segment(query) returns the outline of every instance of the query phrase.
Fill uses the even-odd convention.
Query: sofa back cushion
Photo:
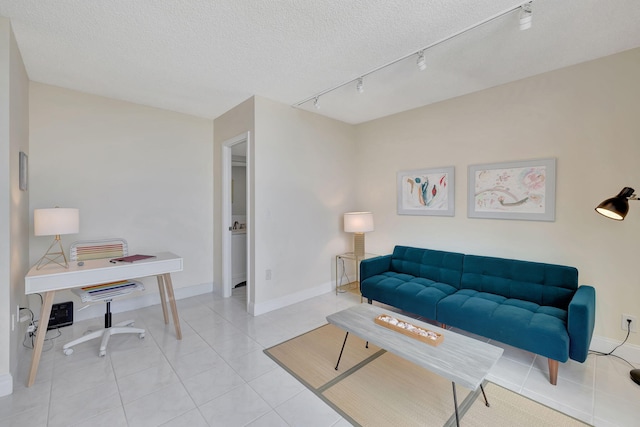
[[[461,278],[464,255],[459,253],[441,251],[402,246],[396,246],[393,252],[391,262],[391,267],[392,271],[411,275],[415,277],[420,277],[447,284],[459,288]]]
[[[539,305],[561,308],[566,310],[571,299],[578,287],[578,270],[573,267],[508,259],[469,255],[465,255],[460,288],[495,294],[510,298],[533,302]]]

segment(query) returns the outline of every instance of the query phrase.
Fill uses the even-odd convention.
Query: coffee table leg
[[[480,384],[480,388],[482,392],[485,401],[485,405],[488,407],[490,407],[490,405],[489,403],[486,395],[482,384]]]
[[[341,349],[337,363],[335,367],[336,372],[338,369],[339,363],[341,359],[346,342],[349,334],[349,332],[346,332],[345,338]]]
[[[458,406],[457,402],[457,398],[455,382],[452,382],[453,392],[454,403],[456,422],[456,426],[458,427],[460,426],[459,421]]]

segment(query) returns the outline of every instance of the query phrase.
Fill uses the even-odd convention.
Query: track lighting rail
[[[521,11],[526,8],[528,12],[528,26],[524,28],[520,22],[521,29],[527,29],[531,26],[531,6],[534,1],[528,1],[519,4],[461,30],[451,35],[437,41],[427,46],[370,70],[354,78],[352,78],[337,85],[317,93],[292,105],[298,107],[310,101],[314,101],[314,107],[320,108],[319,98],[324,95],[356,81],[358,93],[362,93],[362,81],[365,77],[385,68],[411,57],[415,55],[419,56],[417,64],[419,71],[425,70],[426,66],[423,61],[425,52],[443,43],[458,37],[468,32],[480,27],[515,11]]]

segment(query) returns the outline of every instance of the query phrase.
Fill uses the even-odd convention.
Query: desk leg
[[[44,294],[42,307],[41,308],[40,318],[36,335],[36,339],[32,355],[32,360],[28,378],[27,387],[32,386],[35,381],[36,376],[43,348],[45,336],[47,331],[48,321],[50,317],[51,310],[54,297],[55,291],[49,291]]]
[[[174,324],[176,331],[176,336],[179,341],[182,337],[180,325],[175,298],[170,273],[167,273],[163,275],[166,288],[173,317]]]
[[[166,302],[166,296],[164,283],[162,275],[157,275],[159,276],[156,276],[158,284],[159,291],[162,307],[165,325],[169,323],[169,321]]]

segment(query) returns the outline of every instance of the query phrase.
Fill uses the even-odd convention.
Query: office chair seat
[[[145,337],[145,330],[133,327],[135,321],[129,320],[112,325],[112,319],[110,306],[113,299],[137,291],[144,290],[143,284],[136,281],[127,280],[96,285],[73,289],[72,291],[81,297],[82,302],[91,303],[101,301],[106,302],[105,325],[104,329],[94,331],[68,343],[63,346],[63,353],[68,356],[73,353],[73,346],[97,338],[102,338],[98,354],[101,357],[106,355],[106,350],[110,337],[117,334],[133,333],[138,335],[141,340]],[[124,239],[110,239],[108,240],[80,241],[72,243],[70,250],[70,257],[72,261],[81,261],[93,259],[114,258],[128,256],[128,245]]]

